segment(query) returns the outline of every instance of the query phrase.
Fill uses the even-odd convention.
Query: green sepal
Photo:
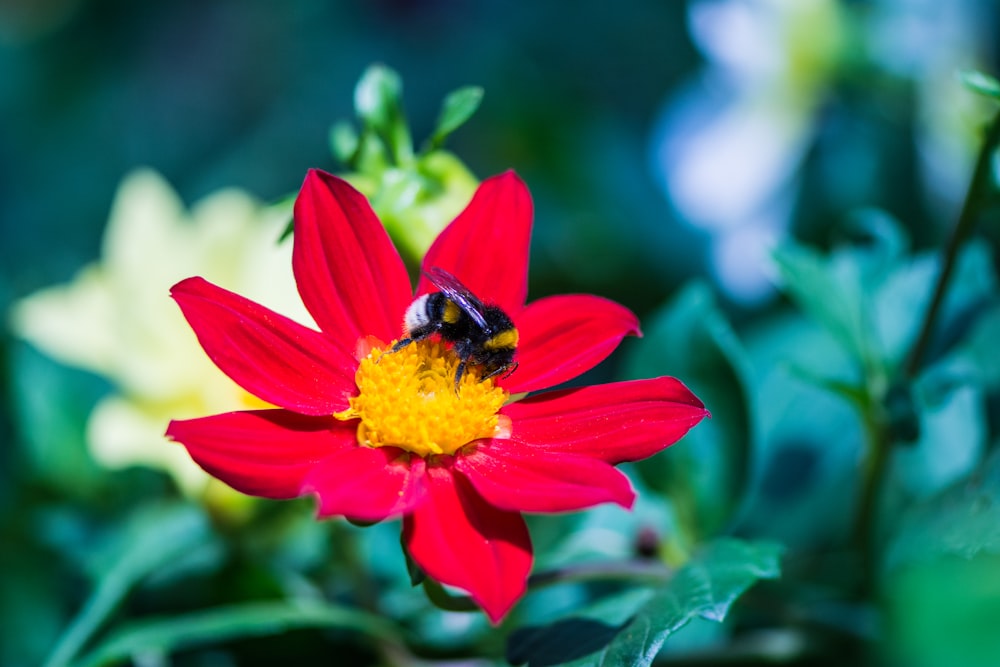
[[[357,132],[350,122],[346,121],[339,121],[330,127],[329,136],[330,149],[336,159],[345,164],[353,164],[357,156],[361,144],[361,140]]]
[[[430,148],[433,150],[441,147],[447,137],[462,125],[478,110],[484,95],[484,88],[476,86],[468,86],[455,90],[444,99],[435,130],[430,139]]]
[[[383,140],[398,165],[409,164],[413,158],[413,150],[412,141],[402,108],[402,82],[399,74],[387,66],[375,64],[369,67],[362,76],[356,87],[354,98],[356,111],[365,129],[373,131]]]
[[[405,543],[402,532],[400,538],[400,544],[402,552],[405,558],[406,566],[411,585],[414,587],[421,585],[427,579],[427,575],[411,557]]]
[[[447,591],[440,583],[429,578],[425,577],[422,582],[424,590],[429,601],[436,607],[444,611],[467,612],[479,611],[479,607],[469,596],[454,595]]]

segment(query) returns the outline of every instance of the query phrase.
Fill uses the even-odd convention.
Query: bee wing
[[[488,328],[484,314],[485,306],[477,297],[454,276],[448,272],[437,267],[432,267],[424,272],[428,279],[443,293],[456,304],[483,330]]]

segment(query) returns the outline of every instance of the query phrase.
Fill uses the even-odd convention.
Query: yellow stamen
[[[391,446],[402,448],[421,456],[452,454],[465,445],[478,439],[509,435],[509,422],[496,413],[508,398],[508,392],[494,385],[493,379],[481,381],[478,369],[471,367],[463,374],[456,394],[455,378],[460,361],[453,351],[440,343],[425,340],[412,343],[395,352],[388,352],[394,343],[383,349],[374,348],[361,362],[356,375],[359,394],[350,399],[350,409],[334,415],[338,420],[358,419],[358,439],[361,444],[372,447]]]

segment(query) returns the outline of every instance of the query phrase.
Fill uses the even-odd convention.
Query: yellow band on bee
[[[517,345],[519,336],[515,327],[501,332],[495,335],[484,343],[483,348],[490,350],[514,349]]]
[[[448,299],[445,304],[442,315],[442,319],[445,323],[452,324],[458,322],[461,316],[462,312],[461,308],[454,302]]]

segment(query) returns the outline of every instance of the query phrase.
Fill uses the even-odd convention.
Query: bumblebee
[[[460,360],[455,379],[456,393],[463,375],[469,366],[479,366],[482,370],[481,381],[500,375],[507,378],[519,365],[513,359],[518,341],[518,333],[510,317],[500,307],[484,303],[454,276],[443,269],[433,267],[424,273],[439,292],[428,293],[415,299],[405,312],[403,326],[406,337],[393,345],[392,352],[396,352],[412,342],[422,340],[436,333],[445,341],[453,344],[453,349]]]

